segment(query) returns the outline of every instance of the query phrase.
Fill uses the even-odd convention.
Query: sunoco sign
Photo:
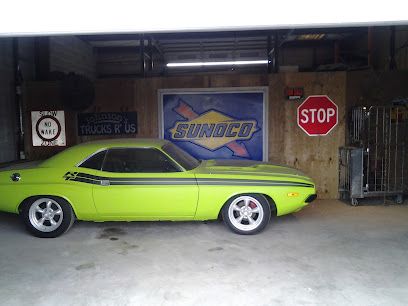
[[[230,92],[219,91],[191,92],[176,93],[172,91],[168,93],[162,92],[160,104],[162,111],[161,131],[163,138],[170,140],[200,159],[223,158],[265,160],[267,157],[265,119],[266,102],[265,89]]]

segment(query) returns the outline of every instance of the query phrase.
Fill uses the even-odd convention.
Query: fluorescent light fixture
[[[267,64],[269,60],[241,60],[239,61],[227,61],[205,62],[179,62],[167,63],[166,67],[192,67],[211,66],[226,66],[247,65],[258,65]]]

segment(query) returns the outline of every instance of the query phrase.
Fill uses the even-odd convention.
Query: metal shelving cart
[[[352,205],[358,205],[359,199],[370,197],[381,197],[385,198],[393,197],[396,203],[402,203],[404,195],[408,192],[407,180],[408,176],[408,108],[403,106],[374,106],[370,107],[357,107],[352,109],[349,130],[349,146],[339,148],[339,195],[341,200],[350,200]]]

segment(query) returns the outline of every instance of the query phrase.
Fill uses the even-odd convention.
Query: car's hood
[[[256,161],[240,160],[208,160],[202,162],[200,166],[196,170],[197,175],[204,174],[224,175],[265,177],[265,179],[271,178],[271,177],[288,178],[304,180],[311,182],[312,180],[302,172],[294,168],[282,165]]]

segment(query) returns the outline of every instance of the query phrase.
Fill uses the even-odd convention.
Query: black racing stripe
[[[78,172],[77,177],[88,178],[88,179],[101,180],[102,178],[98,176],[93,175],[85,173],[79,173]]]
[[[256,180],[234,179],[204,178],[206,179],[184,178],[129,178],[107,177],[97,176],[85,173],[78,173],[75,178],[70,178],[69,180],[100,185],[102,181],[109,181],[109,185],[197,185],[212,185],[214,186],[219,185],[242,186],[254,185],[257,186],[286,186],[309,187],[314,187],[314,185],[307,183],[286,181],[270,180]]]
[[[199,179],[197,180],[199,184],[212,185],[232,184],[237,185],[255,185],[270,186],[268,185],[277,186],[295,186],[314,187],[314,185],[313,184],[298,182],[285,181],[265,180],[253,180],[233,179]]]
[[[96,176],[84,173],[78,173],[77,177],[85,178],[99,181],[102,180],[108,180],[111,182],[117,181],[122,182],[149,182],[154,183],[160,181],[181,182],[191,183],[192,182],[196,182],[196,178],[128,178],[108,177]]]
[[[194,178],[189,179],[171,178],[103,178],[103,180],[108,180],[112,182],[148,182],[153,183],[163,181],[171,182],[184,183],[192,183],[192,182],[196,183],[196,179]]]
[[[100,181],[92,180],[84,178],[77,177],[73,179],[69,179],[69,180],[74,181],[85,183],[95,184],[98,185],[102,183]]]
[[[153,182],[138,182],[140,181],[134,182],[130,181],[126,182],[116,181],[110,181],[110,185],[142,185],[146,186],[165,185],[197,185],[197,183],[195,182],[180,182],[160,181],[152,183]]]
[[[224,186],[226,185],[231,186],[249,186],[247,185],[256,186],[287,186],[308,187],[312,187],[314,186],[309,184],[283,183],[276,183],[272,182],[268,183],[246,182],[248,183],[240,182],[198,182],[198,185]],[[176,181],[178,180],[170,181],[160,181],[157,180],[153,181],[110,181],[110,185],[197,185],[197,183],[193,181],[187,182],[189,181]]]
[[[223,185],[244,186],[281,186],[286,187],[284,186],[304,187],[315,187],[311,184],[293,183],[286,183],[272,182],[268,183],[256,182],[246,182],[248,183],[240,182],[198,182],[199,185]]]

